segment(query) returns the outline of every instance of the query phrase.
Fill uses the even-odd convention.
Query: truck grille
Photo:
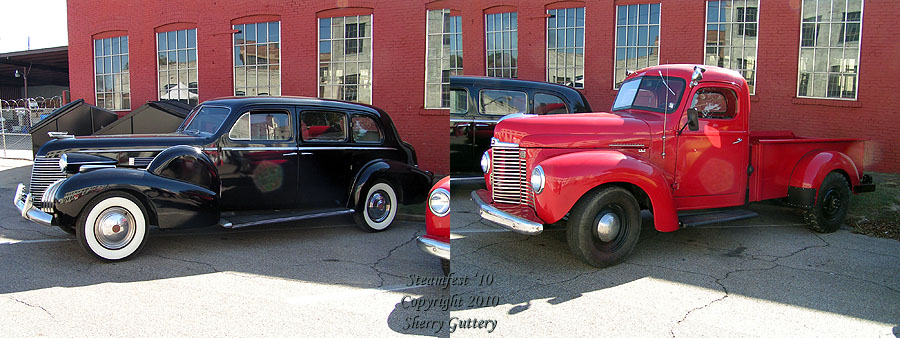
[[[534,207],[532,190],[527,178],[526,165],[526,159],[521,155],[519,147],[504,147],[496,146],[492,148],[491,169],[492,199],[498,203],[523,204]]]
[[[59,169],[59,158],[47,158],[43,156],[36,156],[34,160],[30,186],[30,192],[32,195],[33,202],[35,207],[41,208],[41,199],[48,186],[57,180],[66,178],[66,174]]]

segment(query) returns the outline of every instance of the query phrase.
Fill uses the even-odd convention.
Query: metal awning
[[[0,53],[0,86],[9,87],[23,87],[23,78],[16,78],[14,75],[16,70],[23,71],[23,68],[30,66],[31,68],[28,74],[28,83],[29,87],[46,85],[69,86],[68,53],[68,46],[56,47],[4,53]]]

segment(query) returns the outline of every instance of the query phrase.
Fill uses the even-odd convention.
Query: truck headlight
[[[485,151],[482,156],[480,161],[481,167],[484,173],[488,173],[490,169],[490,156],[488,152],[489,151]]]
[[[539,165],[533,169],[530,179],[530,182],[532,186],[533,192],[540,194],[545,184],[545,175],[542,167]]]
[[[450,197],[449,193],[446,189],[442,188],[438,188],[433,191],[429,196],[428,205],[432,213],[439,217],[447,216],[450,208]]]
[[[68,164],[67,158],[67,154],[63,154],[60,158],[58,164],[61,172],[62,171],[66,171],[66,168]]]

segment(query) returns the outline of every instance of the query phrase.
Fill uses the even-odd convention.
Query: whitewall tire
[[[379,181],[367,188],[365,198],[361,201],[355,216],[357,224],[364,230],[372,232],[385,230],[394,220],[396,216],[398,204],[398,200],[394,188],[388,183],[383,181]]]
[[[91,201],[82,212],[78,219],[76,226],[76,235],[82,248],[92,255],[103,260],[112,261],[128,259],[140,251],[145,244],[148,232],[148,219],[146,211],[139,201],[131,195],[123,192],[109,192],[100,195]]]

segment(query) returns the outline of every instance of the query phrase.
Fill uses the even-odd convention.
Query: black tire
[[[376,232],[385,230],[390,226],[396,217],[399,201],[395,189],[389,182],[382,180],[378,180],[367,186],[354,214],[354,218],[357,225],[366,232]]]
[[[76,234],[76,230],[74,225],[68,224],[62,225],[64,224],[61,224],[57,226],[63,231],[71,235],[75,235]]]
[[[568,244],[572,253],[579,257],[589,264],[596,267],[606,267],[618,264],[625,259],[637,244],[641,228],[641,220],[639,204],[630,192],[620,187],[611,186],[592,190],[580,199],[574,206],[570,214],[566,231]],[[606,240],[601,239],[597,224],[605,217],[612,217],[614,221],[607,224],[618,224],[618,231],[609,231],[605,234]]]
[[[75,226],[76,236],[81,247],[92,256],[104,261],[121,261],[133,257],[142,250],[145,245],[149,229],[149,219],[146,207],[132,195],[124,192],[115,191],[103,193],[96,197],[84,208],[79,216]],[[104,224],[103,219],[111,221]],[[108,235],[102,235],[105,229]],[[118,218],[119,222],[115,222]]]
[[[831,172],[824,179],[818,190],[815,205],[811,208],[804,211],[804,220],[808,228],[814,231],[822,233],[828,233],[835,232],[845,220],[849,207],[850,194],[851,194],[849,183],[843,175],[837,172]]]
[[[450,270],[450,261],[445,259],[441,259],[441,265],[442,271],[445,276],[449,276]]]

